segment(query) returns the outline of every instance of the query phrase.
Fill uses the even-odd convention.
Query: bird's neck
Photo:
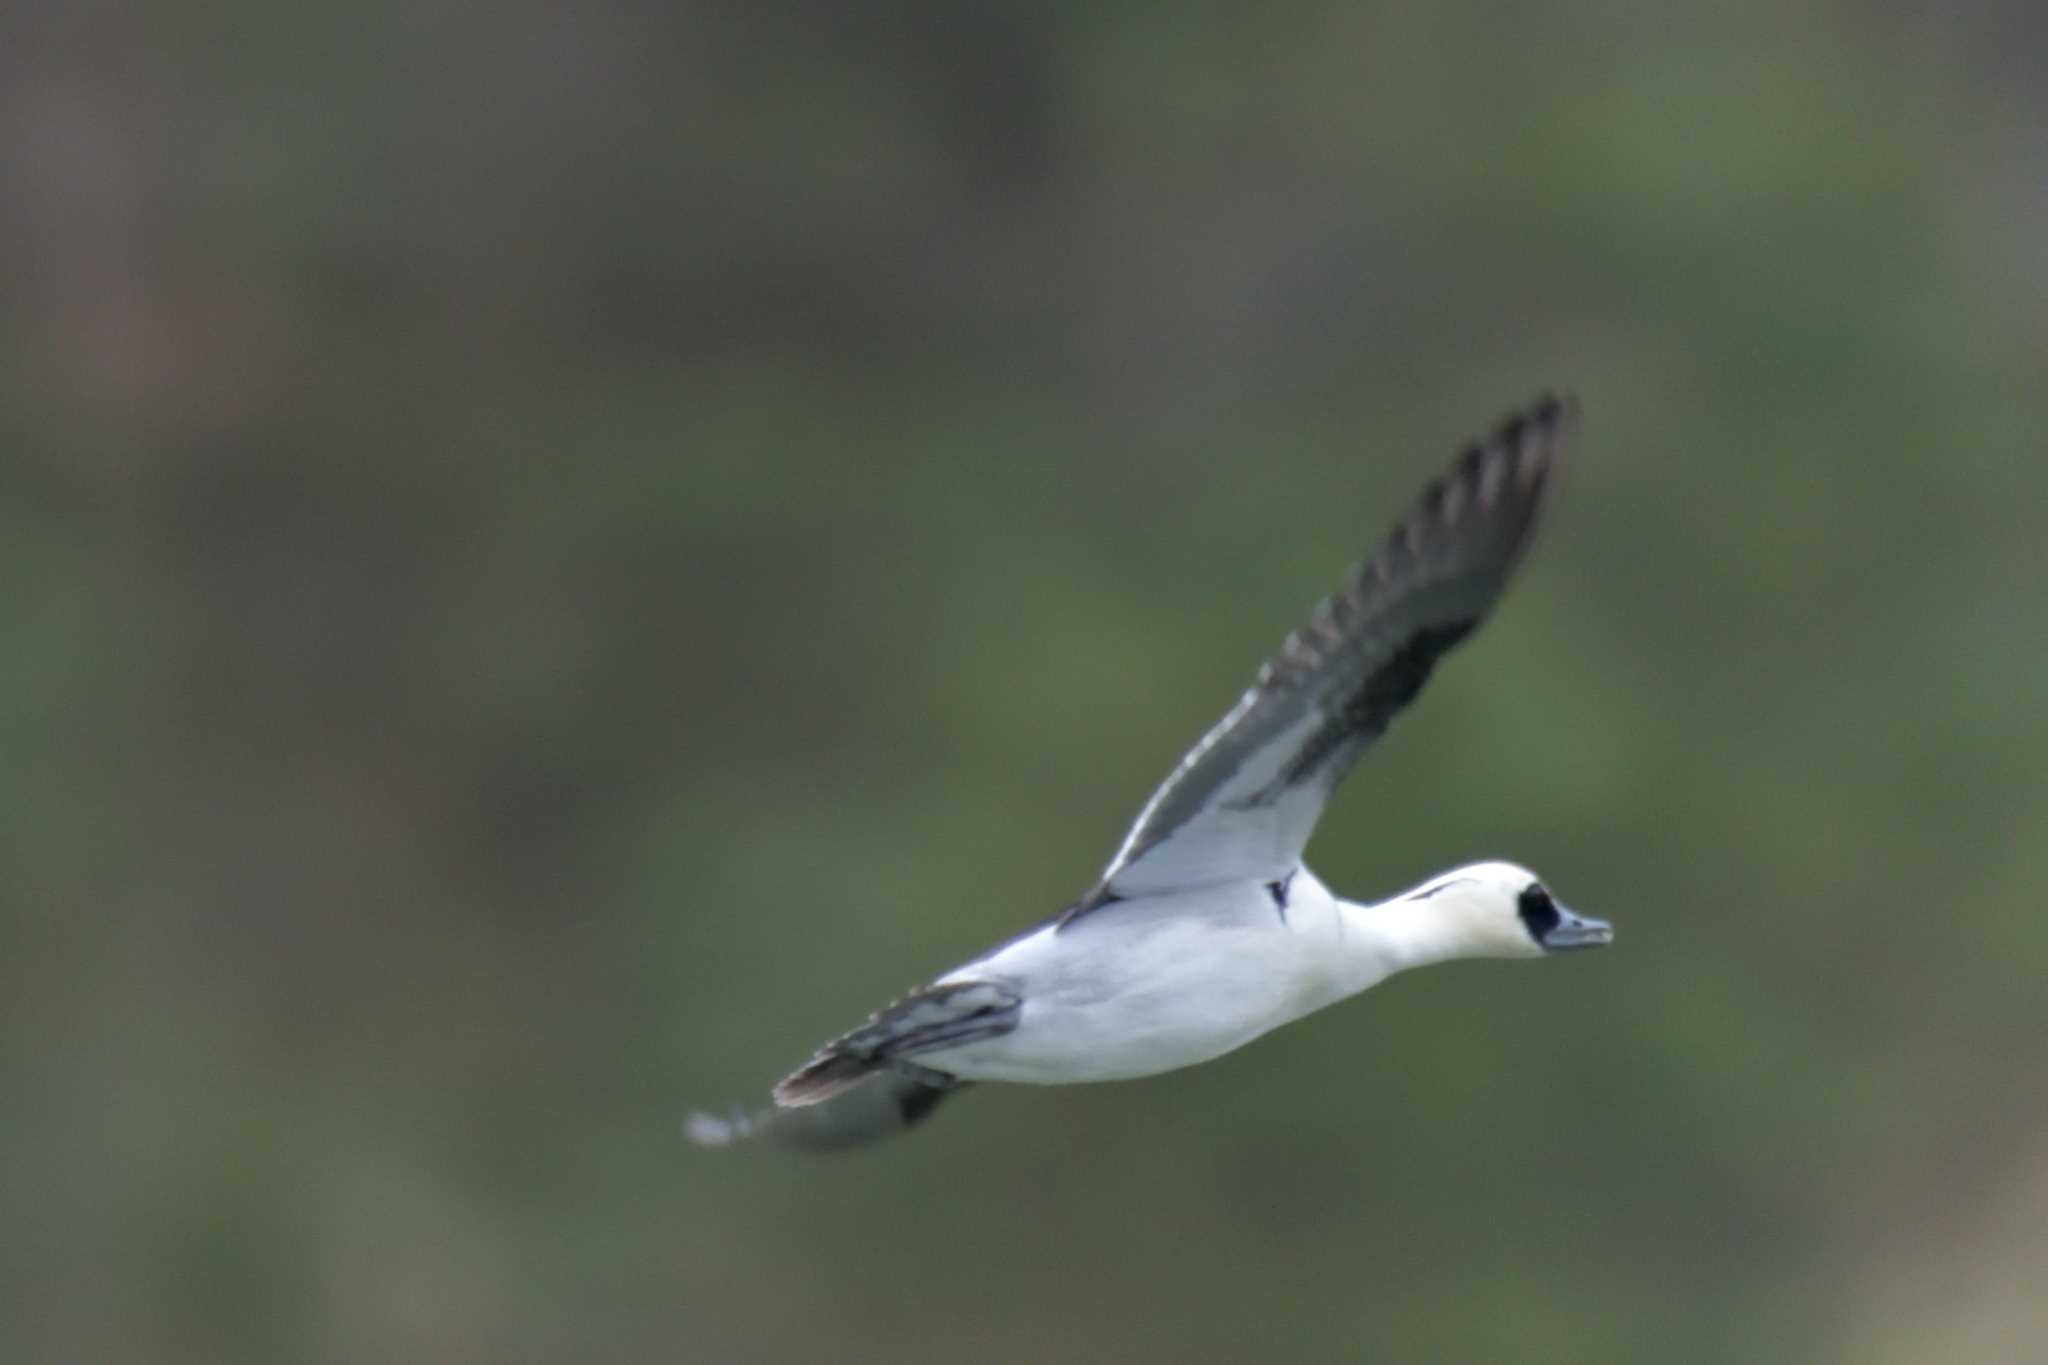
[[[1398,899],[1377,903],[1337,902],[1342,923],[1347,966],[1354,983],[1350,990],[1360,991],[1398,972],[1447,960],[1462,955],[1463,950],[1453,922],[1410,901]]]

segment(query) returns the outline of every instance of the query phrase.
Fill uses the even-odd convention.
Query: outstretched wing
[[[1290,635],[1234,708],[1196,744],[1148,801],[1097,886],[1066,914],[1066,921],[1113,900],[1234,880],[1280,880],[1295,868],[1327,798],[1361,755],[1421,688],[1438,659],[1472,632],[1498,599],[1528,543],[1577,410],[1569,396],[1547,396],[1501,422],[1486,440],[1469,446],[1446,473],[1432,481],[1376,551],[1315,608],[1307,625]]]

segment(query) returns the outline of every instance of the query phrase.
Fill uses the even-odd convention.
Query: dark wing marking
[[[1315,608],[1307,624],[1289,636],[1234,708],[1184,757],[1143,809],[1097,886],[1061,922],[1118,899],[1234,880],[1278,881],[1293,872],[1328,796],[1393,717],[1418,694],[1438,660],[1474,630],[1500,596],[1529,541],[1578,409],[1569,397],[1547,396],[1498,424],[1486,440],[1469,446],[1446,473],[1431,482],[1374,553]]]

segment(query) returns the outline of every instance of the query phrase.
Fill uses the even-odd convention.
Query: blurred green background
[[[5,895],[1,1355],[11,1361],[2022,1361],[2048,1338],[2047,616],[2042,591],[2048,409],[2048,21],[2031,5],[1425,6],[371,4],[15,7],[0,24],[0,359]],[[687,1147],[685,1110],[745,1100],[883,998],[1053,911],[1088,883],[1149,788],[1459,441],[1550,384],[1587,406],[1564,499],[1516,593],[1344,790],[1310,855],[1332,885],[1370,898],[1477,855],[1518,858],[1621,931],[1615,951],[1536,967],[1468,963],[1406,977],[1208,1067],[1121,1087],[979,1090],[899,1142],[839,1160]]]

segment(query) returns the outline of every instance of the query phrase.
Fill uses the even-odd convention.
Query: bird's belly
[[[1146,1020],[1121,1011],[1114,1019],[1101,1017],[1104,1011],[1053,1007],[1034,1012],[1027,1006],[1018,1028],[1011,1033],[931,1058],[932,1063],[962,1078],[1044,1084],[1053,1084],[1134,1079],[1204,1062],[1227,1053],[1286,1020],[1278,1018],[1205,1019],[1197,1025],[1166,1017]]]
[[[965,1079],[1051,1084],[1133,1079],[1212,1060],[1335,999],[1319,975],[1304,972],[1298,943],[1284,930],[1250,935],[1232,951],[1183,955],[1171,952],[1133,955],[1132,971],[1107,989],[1027,991],[1017,1028],[1005,1034],[917,1059]]]

